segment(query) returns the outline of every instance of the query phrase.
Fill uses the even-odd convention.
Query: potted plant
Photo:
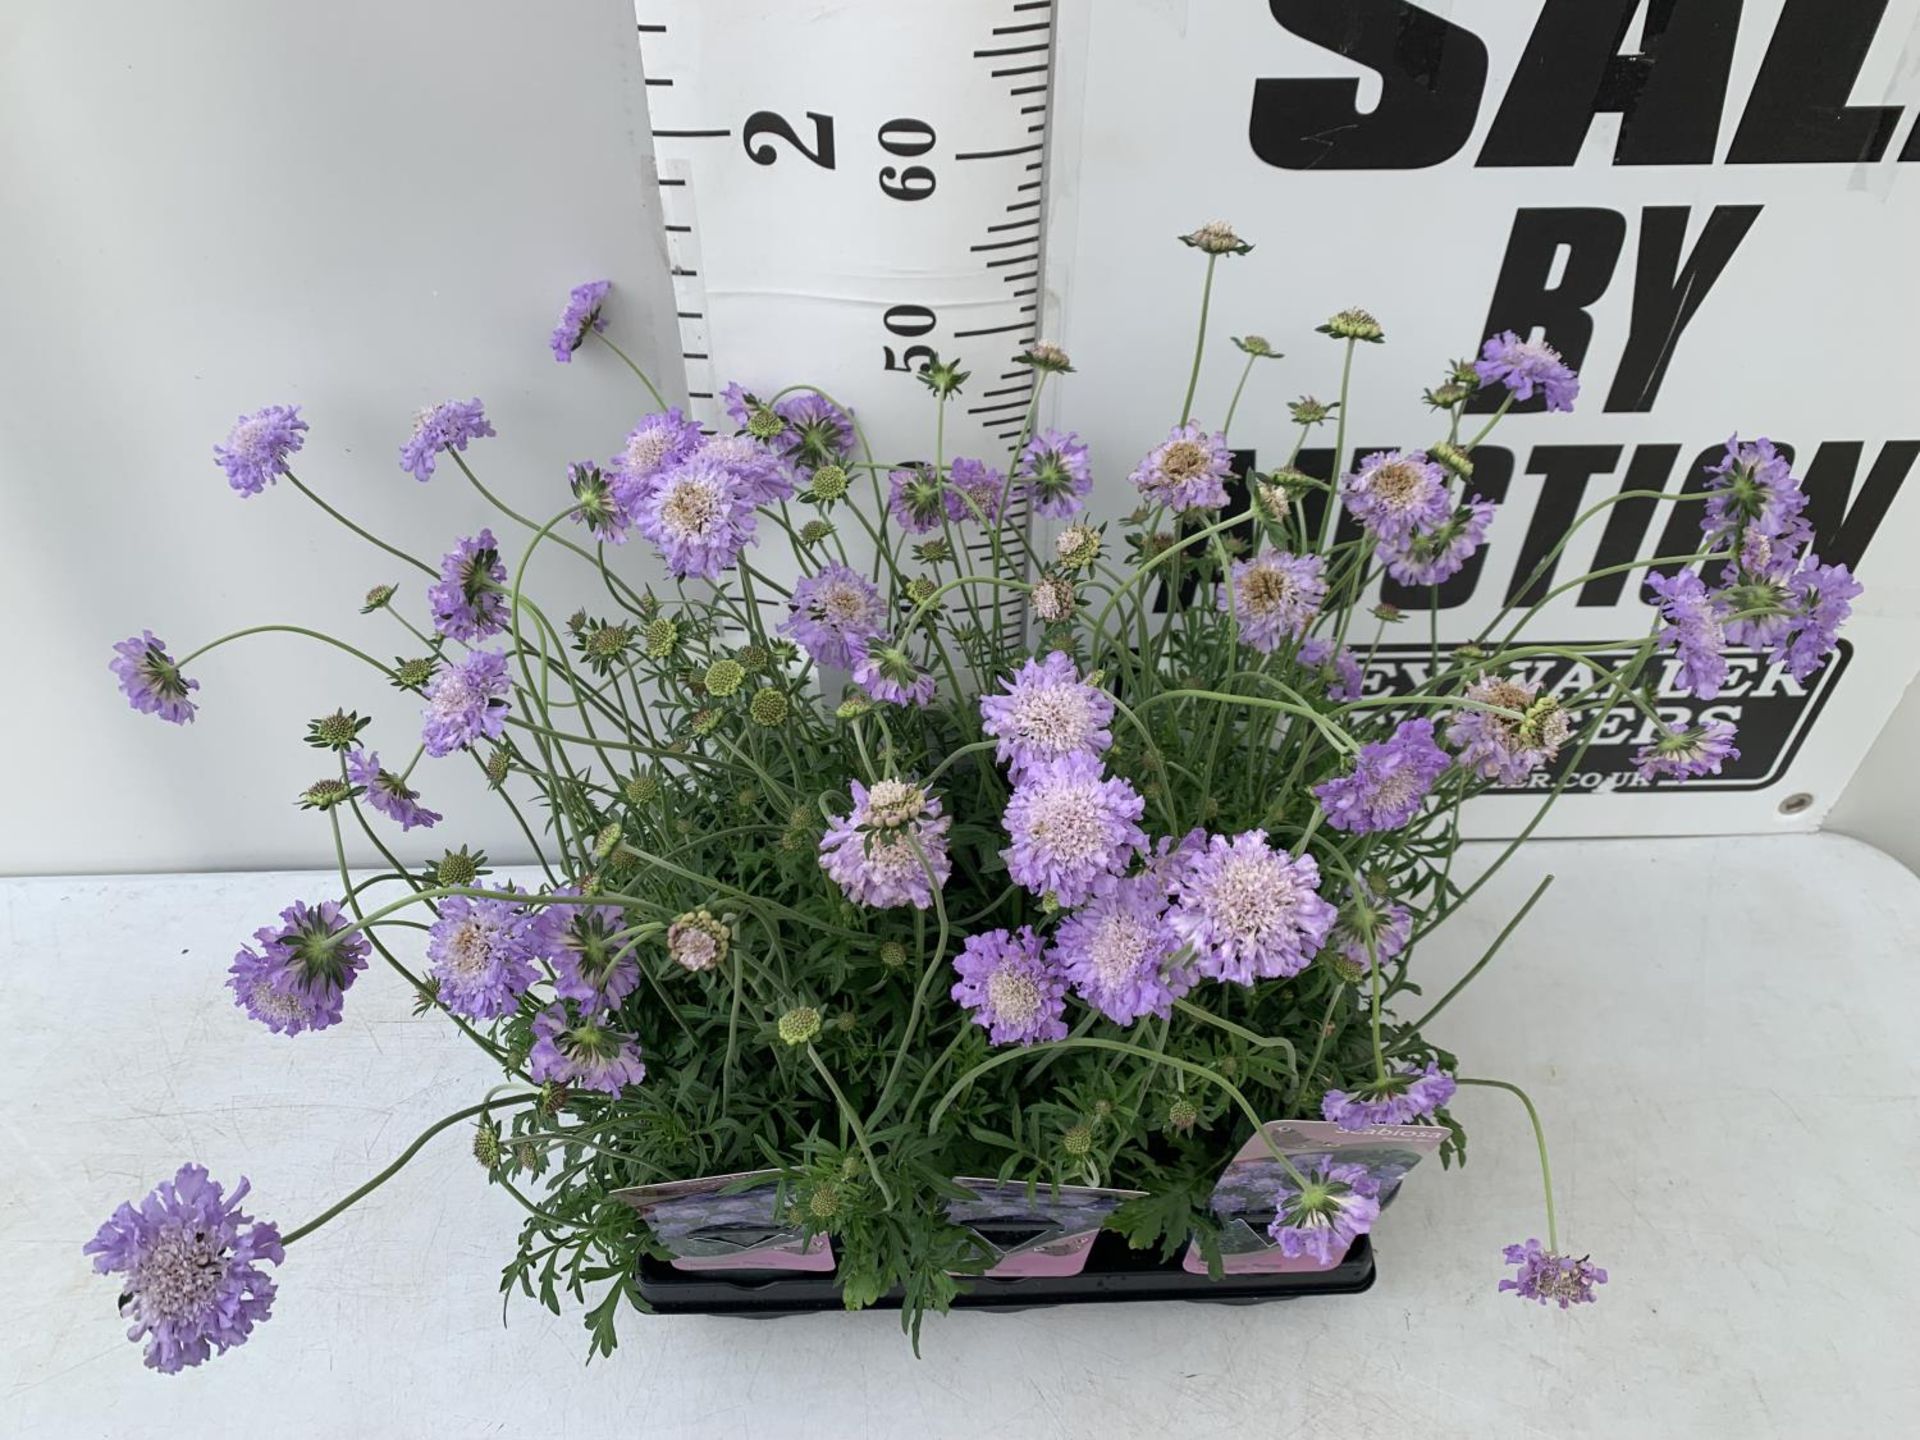
[[[1057,346],[1033,345],[1034,401],[1008,455],[949,454],[943,419],[970,376],[937,357],[924,368],[930,448],[912,461],[871,451],[855,410],[812,387],[726,392],[727,427],[703,432],[608,337],[609,285],[577,288],[552,341],[560,362],[591,341],[631,366],[652,407],[610,461],[576,463],[530,517],[497,500],[478,475],[491,426],[478,399],[419,415],[400,460],[422,482],[463,475],[501,514],[434,564],[367,534],[294,472],[307,427],[295,406],[245,415],[214,455],[243,497],[286,484],[386,552],[412,584],[379,585],[361,607],[379,642],[296,633],[356,654],[393,692],[374,719],[340,708],[310,724],[326,772],[299,797],[332,836],[338,885],[297,899],[238,949],[227,981],[246,1016],[295,1045],[336,1023],[365,970],[385,968],[499,1066],[503,1084],[441,1121],[360,1191],[284,1235],[194,1165],[111,1218],[87,1246],[157,1368],[173,1371],[244,1340],[269,1311],[284,1250],[379,1184],[438,1132],[463,1126],[487,1180],[528,1215],[505,1281],[557,1308],[561,1291],[587,1299],[593,1350],[611,1351],[620,1308],[755,1310],[898,1304],[908,1327],[948,1305],[1177,1294],[1232,1298],[1365,1287],[1369,1233],[1413,1162],[1463,1154],[1449,1102],[1460,1084],[1511,1086],[1465,1076],[1428,1029],[1514,927],[1446,994],[1422,995],[1413,957],[1521,843],[1469,885],[1454,876],[1462,807],[1487,788],[1544,782],[1543,813],[1609,715],[1644,724],[1646,777],[1711,774],[1734,749],[1730,725],[1673,726],[1648,703],[1645,681],[1662,666],[1696,697],[1716,693],[1729,645],[1756,647],[1802,679],[1825,660],[1859,586],[1812,555],[1801,487],[1768,441],[1734,441],[1700,492],[1658,498],[1701,507],[1698,548],[1644,577],[1657,614],[1644,637],[1569,648],[1525,638],[1540,603],[1501,611],[1471,646],[1432,650],[1419,683],[1390,691],[1370,681],[1366,660],[1401,614],[1372,598],[1381,574],[1417,590],[1442,584],[1478,549],[1496,508],[1473,489],[1474,451],[1515,402],[1571,409],[1579,382],[1548,345],[1505,333],[1438,376],[1425,448],[1356,455],[1348,449],[1348,378],[1383,327],[1353,308],[1319,326],[1340,366],[1338,400],[1293,402],[1300,438],[1331,438],[1332,467],[1237,473],[1227,436],[1267,340],[1237,338],[1246,363],[1217,430],[1195,417],[1215,274],[1252,248],[1219,223],[1182,238],[1205,265],[1194,363],[1169,436],[1124,474],[1069,432],[1034,428],[1042,394],[1074,371]],[[521,824],[541,877],[530,889],[500,880],[464,845],[422,870],[393,854],[395,834],[431,827],[435,765],[476,764]],[[199,668],[264,626],[216,639],[179,658],[147,631],[118,645],[112,667],[133,707],[181,725],[194,718]],[[1588,1300],[1606,1274],[1559,1240],[1549,1184],[1546,1238],[1511,1248],[1505,1289],[1563,1306]],[[524,583],[531,556],[560,551],[600,588],[597,606],[549,614]],[[1132,512],[1115,525],[1087,521],[1088,495],[1130,487]],[[356,880],[345,863],[345,834],[366,835],[387,868]],[[1571,658],[1578,683],[1545,689],[1526,662]],[[643,583],[636,548],[654,550],[669,582]]]

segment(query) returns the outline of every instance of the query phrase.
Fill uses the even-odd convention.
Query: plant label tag
[[[829,1237],[820,1233],[808,1238],[781,1213],[776,1170],[763,1170],[689,1179],[628,1188],[614,1192],[615,1197],[632,1206],[671,1255],[671,1265],[682,1270],[749,1270],[833,1271],[836,1263]]]

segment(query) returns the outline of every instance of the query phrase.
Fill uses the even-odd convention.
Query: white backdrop
[[[106,668],[113,642],[149,626],[182,654],[222,631],[266,620],[326,628],[386,659],[418,648],[388,616],[358,616],[359,597],[376,581],[418,582],[322,516],[285,484],[246,501],[231,492],[209,453],[239,412],[274,402],[300,403],[312,427],[298,472],[343,510],[430,559],[488,516],[450,465],[427,487],[399,471],[395,453],[420,405],[479,394],[500,433],[471,452],[478,472],[526,514],[559,508],[567,460],[612,454],[641,406],[631,376],[596,350],[557,366],[546,339],[571,284],[598,276],[616,280],[614,333],[630,352],[680,369],[630,6],[617,0],[534,6],[511,0],[348,0],[319,7],[280,0],[198,0],[186,7],[127,0],[10,0],[0,21],[0,598],[7,620],[6,783],[0,803],[0,872],[59,872],[325,864],[327,823],[291,802],[326,766],[302,741],[305,721],[343,703],[377,716],[369,738],[403,759],[412,753],[418,708],[351,660],[290,636],[244,640],[196,664],[202,715],[184,731],[126,709]],[[510,853],[513,821],[481,798],[469,763],[423,761],[416,778],[433,807],[477,822],[450,837]],[[408,835],[402,855],[437,854],[442,831]]]

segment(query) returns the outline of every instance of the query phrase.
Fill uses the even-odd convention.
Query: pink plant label
[[[807,1236],[780,1213],[777,1171],[765,1170],[695,1178],[636,1187],[614,1192],[616,1197],[633,1207],[672,1257],[670,1263],[677,1269],[696,1271],[770,1270],[831,1272],[837,1263],[828,1235]]]

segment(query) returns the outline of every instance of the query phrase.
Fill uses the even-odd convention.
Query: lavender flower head
[[[1330,933],[1322,959],[1331,961],[1336,972],[1349,981],[1357,982],[1365,978],[1376,962],[1385,963],[1401,953],[1412,936],[1412,915],[1406,906],[1390,902],[1384,909],[1369,907],[1371,918],[1364,926],[1359,916],[1343,909],[1339,922]]]
[[[1224,482],[1231,473],[1231,453],[1222,435],[1208,433],[1195,421],[1173,429],[1167,440],[1151,451],[1129,477],[1148,502],[1179,512],[1197,509],[1220,509],[1229,502]]]
[[[1784,664],[1797,681],[1804,681],[1820,668],[1836,647],[1838,630],[1851,615],[1852,601],[1864,592],[1845,565],[1823,565],[1811,555],[1787,583],[1789,603],[1789,631],[1772,649],[1771,658]]]
[[[1316,637],[1303,641],[1297,652],[1298,663],[1327,673],[1329,697],[1337,701],[1351,701],[1363,698],[1364,674],[1359,661],[1350,648],[1343,647],[1335,654],[1332,641]]]
[[[1164,1018],[1171,1014],[1172,1002],[1190,991],[1194,980],[1188,968],[1171,964],[1181,945],[1165,922],[1166,902],[1164,888],[1149,874],[1128,877],[1102,876],[1094,881],[1091,900],[1058,923],[1049,959],[1084,1001],[1116,1024],[1129,1025],[1148,1014]]]
[[[1435,743],[1433,721],[1423,718],[1401,722],[1390,739],[1362,745],[1350,773],[1321,782],[1311,788],[1332,828],[1352,833],[1375,833],[1404,827],[1419,810],[1435,782],[1451,763],[1449,755]]]
[[[499,739],[505,730],[511,686],[506,655],[494,652],[476,650],[437,671],[427,689],[422,734],[427,754],[440,758],[480,739]]]
[[[796,488],[794,470],[782,457],[747,436],[737,435],[721,435],[707,438],[699,448],[699,453],[732,469],[743,491],[754,505],[771,505],[793,497]]]
[[[1089,899],[1100,876],[1121,873],[1149,841],[1137,822],[1144,811],[1144,800],[1125,779],[1106,777],[1100,761],[1090,754],[1075,753],[1026,769],[1004,810],[1004,825],[1013,843],[1001,851],[1012,879],[1037,895],[1051,894],[1061,906],[1076,906]]]
[[[1554,760],[1572,731],[1567,715],[1551,696],[1541,697],[1539,683],[1483,674],[1465,688],[1465,699],[1519,713],[1519,718],[1478,710],[1458,709],[1448,723],[1445,738],[1457,748],[1460,765],[1479,776],[1509,786],[1524,785],[1532,771]]]
[[[536,945],[554,967],[553,990],[557,997],[577,1001],[587,1012],[611,1009],[638,987],[641,980],[635,938],[617,939],[624,922],[622,910],[611,905],[576,905],[563,903],[545,906],[538,917]],[[578,888],[566,887],[554,893],[578,897]]]
[[[568,1007],[556,1004],[542,1009],[533,1019],[534,1042],[528,1056],[528,1073],[538,1083],[558,1082],[617,1096],[625,1085],[639,1084],[647,1074],[636,1039],[614,1028],[610,1015],[570,1016]]]
[[[820,865],[852,902],[874,908],[910,905],[922,910],[931,908],[935,889],[944,887],[951,871],[946,835],[952,820],[942,814],[940,800],[905,780],[879,780],[870,790],[856,780],[850,785],[854,804],[848,816],[833,821],[819,844]]]
[[[797,582],[792,592],[790,617],[780,626],[780,632],[793,638],[819,666],[850,670],[865,651],[867,641],[885,634],[889,613],[880,592],[867,578],[844,563],[834,562]]]
[[[983,732],[997,741],[996,757],[1017,781],[1031,769],[1074,754],[1098,756],[1112,744],[1110,725],[1115,712],[1113,700],[1104,690],[1081,679],[1071,656],[1055,649],[1042,660],[1027,659],[1013,678],[1001,680],[1002,693],[982,694],[979,703]]]
[[[412,433],[399,449],[401,468],[423,482],[430,480],[435,471],[437,455],[442,452],[463,451],[472,440],[492,436],[496,433],[484,414],[481,401],[476,398],[466,402],[447,401],[420,411],[416,416]]]
[[[930,469],[918,465],[894,470],[890,474],[889,514],[908,534],[928,534],[940,528],[945,513],[946,495],[940,480]]]
[[[1378,1185],[1362,1165],[1335,1163],[1331,1157],[1322,1157],[1316,1165],[1304,1170],[1304,1186],[1289,1178],[1282,1181],[1275,1198],[1276,1215],[1267,1232],[1283,1254],[1290,1258],[1309,1255],[1323,1265],[1333,1266],[1359,1236],[1368,1233],[1379,1214]]]
[[[1065,1038],[1068,1032],[1063,1017],[1066,979],[1042,954],[1043,942],[1028,925],[1016,932],[1000,929],[967,938],[953,965],[960,978],[951,988],[951,998],[972,1012],[974,1023],[987,1030],[992,1045],[1028,1044]]]
[[[477,536],[464,538],[441,561],[439,581],[427,590],[435,630],[450,638],[468,643],[500,633],[509,623],[509,610],[504,589],[508,576],[491,529],[483,528]]]
[[[1357,1087],[1351,1092],[1333,1089],[1324,1094],[1322,1105],[1323,1118],[1344,1130],[1358,1130],[1374,1125],[1408,1125],[1430,1115],[1450,1101],[1457,1089],[1456,1082],[1431,1061],[1424,1070],[1405,1070]]]
[[[495,1019],[515,1012],[519,999],[539,977],[535,962],[545,940],[540,918],[515,901],[449,895],[438,902],[439,914],[428,935],[427,954],[440,1001],[455,1014],[470,1019]]]
[[[625,543],[632,516],[628,508],[614,492],[609,476],[598,465],[588,461],[569,463],[567,474],[569,491],[579,503],[569,517],[586,527],[591,535],[600,542],[617,546]]]
[[[589,330],[604,331],[603,304],[611,286],[609,281],[601,280],[581,284],[572,290],[567,304],[551,338],[551,350],[559,363],[569,363],[573,353],[583,342]]]
[[[948,485],[944,493],[946,512],[955,523],[982,522],[992,524],[1000,518],[1002,495],[1006,488],[1006,475],[981,461],[960,457],[953,460],[949,466]]]
[[[373,809],[400,824],[404,833],[416,827],[429,828],[445,817],[418,804],[418,792],[409,788],[402,777],[380,766],[378,753],[361,748],[350,753],[345,762],[349,778],[355,784],[365,788],[368,803]]]
[[[1701,700],[1716,699],[1726,679],[1728,668],[1724,653],[1726,640],[1721,597],[1710,592],[1696,570],[1684,569],[1671,576],[1648,574],[1644,586],[1659,598],[1661,615],[1666,622],[1659,635],[1660,643],[1672,651],[1676,661],[1675,680],[1679,687]]]
[[[1739,758],[1740,751],[1731,743],[1736,730],[1729,722],[1714,720],[1697,727],[1663,726],[1653,741],[1636,752],[1634,759],[1640,779],[1651,781],[1661,776],[1682,779],[1719,773],[1724,761]]]
[[[744,546],[754,539],[756,520],[753,501],[735,470],[718,457],[698,451],[661,476],[636,509],[636,528],[657,546],[671,573],[679,580],[694,576],[711,581],[735,564]]]
[[[1324,601],[1327,589],[1320,555],[1297,556],[1285,551],[1266,549],[1250,560],[1234,562],[1231,567],[1232,584],[1219,586],[1217,604],[1223,612],[1230,607],[1237,621],[1240,641],[1262,654],[1271,654],[1286,636],[1301,637]]]
[[[1257,979],[1284,978],[1300,973],[1322,946],[1338,915],[1335,907],[1319,896],[1319,869],[1312,855],[1292,856],[1268,842],[1265,830],[1254,829],[1230,838],[1215,835],[1192,853],[1171,879],[1175,904],[1167,920],[1182,942],[1194,948],[1196,969],[1202,976],[1249,986]]]
[[[1417,532],[1433,531],[1447,523],[1453,513],[1446,470],[1421,452],[1385,452],[1370,453],[1340,485],[1344,505],[1385,547],[1400,548],[1407,546]]]
[[[1763,538],[1775,549],[1795,549],[1811,538],[1811,528],[1803,514],[1808,501],[1788,461],[1766,437],[1743,443],[1737,435],[1730,438],[1721,460],[1707,471],[1707,497],[1701,527],[1708,545],[1746,543],[1749,536]]]
[[[1413,531],[1391,542],[1384,542],[1380,548],[1390,577],[1403,584],[1432,586],[1441,584],[1455,576],[1485,541],[1486,531],[1498,507],[1476,494],[1436,528]]]
[[[229,982],[238,1006],[275,1033],[291,1035],[328,1028],[342,1018],[344,994],[365,967],[370,946],[361,931],[343,934],[346,924],[340,904],[329,900],[313,907],[299,900],[281,912],[281,925],[263,927],[254,933],[261,950],[243,946],[234,957]]]
[[[214,456],[233,490],[248,497],[259,493],[279,476],[291,473],[286,458],[303,447],[307,424],[299,418],[299,406],[273,405],[238,418],[224,444],[214,446]]]
[[[1093,485],[1088,449],[1075,433],[1048,429],[1033,435],[1022,448],[1015,471],[1036,513],[1055,518],[1067,518],[1080,511]]]
[[[180,674],[179,664],[167,651],[164,643],[147,630],[114,645],[115,659],[108,664],[133,709],[140,713],[154,714],[173,724],[184,725],[192,722],[198,708],[187,696],[199,688],[199,683]]]
[[[817,391],[803,390],[780,399],[773,406],[774,413],[787,422],[787,428],[778,439],[807,466],[824,464],[845,456],[853,448],[855,437],[851,415]]]
[[[247,1341],[255,1325],[269,1319],[277,1287],[260,1263],[280,1264],[285,1256],[276,1225],[256,1220],[239,1207],[251,1188],[244,1177],[229,1196],[201,1165],[183,1164],[171,1180],[161,1182],[136,1207],[124,1202],[83,1248],[97,1273],[123,1275],[120,1313],[130,1324],[128,1339],[145,1342],[145,1365],[162,1373],[177,1373]]]
[[[936,692],[936,683],[931,673],[920,669],[903,649],[877,638],[868,641],[863,650],[856,655],[852,676],[855,683],[867,690],[874,699],[891,704],[924,708],[930,704]]]
[[[1509,1245],[1504,1250],[1505,1263],[1519,1267],[1516,1276],[1500,1280],[1498,1292],[1514,1292],[1522,1300],[1533,1300],[1542,1305],[1555,1302],[1563,1311],[1573,1304],[1592,1303],[1595,1299],[1594,1287],[1608,1282],[1607,1270],[1592,1265],[1588,1257],[1575,1258],[1545,1250],[1537,1238],[1531,1238],[1523,1245]]]
[[[1572,411],[1579,388],[1578,376],[1546,341],[1522,340],[1514,331],[1505,331],[1486,340],[1474,369],[1482,385],[1503,383],[1517,401],[1527,401],[1539,390],[1549,411]]]
[[[699,426],[676,406],[664,411],[644,416],[629,433],[620,453],[607,462],[609,491],[627,514],[632,516],[651,493],[659,477],[699,449],[704,440]]]

